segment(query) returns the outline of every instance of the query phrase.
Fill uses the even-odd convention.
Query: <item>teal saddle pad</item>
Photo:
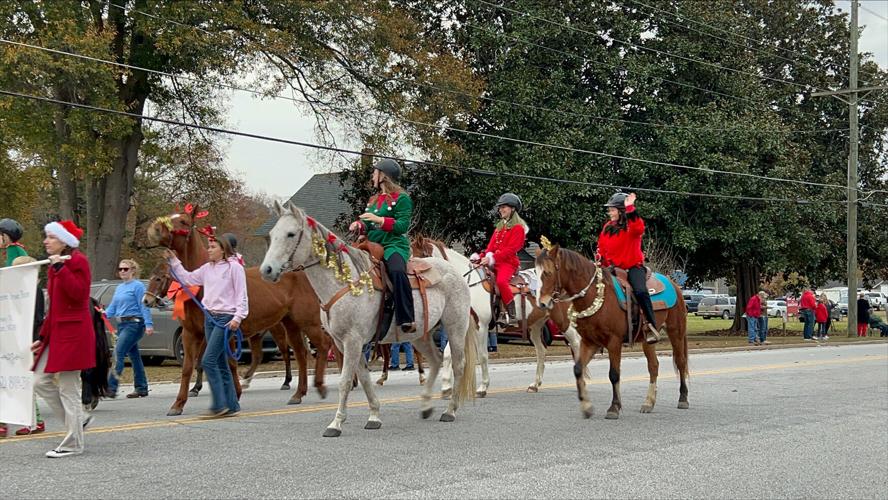
[[[662,283],[665,287],[663,291],[655,295],[651,295],[651,299],[655,306],[657,302],[662,302],[666,309],[674,307],[677,301],[677,294],[675,288],[667,277],[659,273],[653,273],[653,276]],[[615,276],[611,275],[612,282],[621,307],[625,310],[626,298],[623,288]],[[656,307],[654,309],[660,309]]]

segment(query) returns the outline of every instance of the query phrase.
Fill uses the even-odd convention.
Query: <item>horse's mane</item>
[[[343,253],[346,253],[348,257],[352,262],[355,273],[359,275],[370,270],[371,264],[369,257],[366,252],[360,251],[348,245],[348,252],[342,252],[337,244],[330,243],[330,234],[334,237],[337,242],[345,244],[345,240],[341,239],[320,223],[315,220],[316,230],[320,236],[324,239],[326,248],[328,255],[339,255],[341,260]]]
[[[591,265],[595,265],[590,260],[581,254],[575,251],[563,248],[559,248],[558,252],[561,257],[561,260],[564,270],[570,273],[574,273],[584,271],[588,271]]]

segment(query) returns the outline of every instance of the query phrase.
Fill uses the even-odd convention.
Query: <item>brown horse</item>
[[[158,307],[173,281],[169,271],[169,266],[166,261],[162,261],[153,268],[145,293],[144,302],[148,307]],[[279,323],[269,330],[275,343],[282,354],[285,366],[285,379],[280,390],[289,390],[292,377],[290,351],[285,328]],[[256,335],[246,339],[249,343],[251,355],[251,365],[241,377],[243,381],[241,385],[242,389],[248,388],[263,356],[262,347],[262,336]],[[189,392],[189,396],[196,397],[202,389],[203,373],[201,358],[206,347],[206,339],[203,339],[195,359],[195,383]],[[303,343],[294,347],[296,354],[304,356],[308,353]],[[177,293],[186,293],[181,290]]]
[[[618,419],[622,406],[620,392],[620,368],[623,340],[628,330],[626,313],[620,307],[612,280],[600,266],[575,252],[544,243],[544,247],[536,257],[535,264],[542,283],[537,298],[539,306],[550,310],[557,301],[571,303],[572,311],[567,314],[582,337],[579,356],[574,368],[574,372],[583,416],[590,418],[594,410],[586,392],[586,381],[581,374],[599,347],[607,349],[610,363],[609,376],[613,392],[612,404],[607,411],[606,419]],[[686,332],[686,321],[687,309],[678,286],[670,280],[670,285],[676,289],[677,301],[673,307],[656,312],[657,326],[664,325],[673,349],[673,359],[680,381],[678,409],[689,408],[687,380],[689,376],[688,361],[688,342]],[[651,412],[656,402],[656,387],[659,365],[654,345],[641,342],[647,361],[650,378],[647,396],[641,408],[642,414]]]
[[[320,307],[313,289],[302,272],[289,273],[277,283],[271,283],[261,279],[257,268],[246,268],[247,289],[250,311],[241,326],[243,333],[247,337],[269,330],[279,323],[283,324],[290,343],[297,351],[297,363],[300,375],[297,389],[287,404],[299,404],[307,391],[307,369],[304,355],[299,355],[301,343],[304,347],[303,332],[321,352],[327,352],[332,344],[330,337],[323,331],[320,321]],[[185,211],[155,220],[148,228],[148,238],[151,244],[163,246],[176,251],[186,270],[194,270],[208,261],[207,252],[194,222],[202,215],[196,208],[189,206]],[[189,384],[196,354],[200,352],[200,346],[204,341],[204,318],[201,310],[192,300],[185,304],[185,316],[182,335],[185,354],[179,393],[167,415],[180,415],[187,400]],[[327,358],[319,355],[316,359],[314,385],[323,399],[327,396],[327,389],[323,381]],[[240,384],[233,365],[235,390],[240,394]]]

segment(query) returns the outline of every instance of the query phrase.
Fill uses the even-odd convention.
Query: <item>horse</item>
[[[388,379],[389,368],[391,361],[391,344],[378,344],[378,354],[382,359],[382,374],[376,382],[377,385],[382,386]],[[424,359],[420,351],[414,350],[415,363],[419,378],[419,384],[424,385],[426,379],[423,364]]]
[[[157,307],[161,305],[162,301],[173,280],[169,271],[169,264],[165,261],[161,261],[155,266],[150,275],[143,299],[143,303],[149,307]],[[282,354],[285,367],[285,379],[280,389],[289,390],[292,377],[290,351],[285,328],[279,323],[269,330],[275,343]],[[241,389],[248,389],[263,356],[261,335],[254,335],[247,338],[251,354],[251,364],[247,371],[241,376]],[[206,347],[205,338],[201,343],[200,348],[195,360],[195,384],[189,392],[189,396],[197,397],[202,389],[203,373],[201,357]],[[296,355],[306,356],[308,351],[303,342],[294,347]],[[186,292],[179,290],[177,294]]]
[[[479,328],[478,342],[479,360],[481,371],[481,381],[476,390],[476,397],[486,397],[489,386],[489,355],[487,349],[489,325],[493,314],[490,295],[481,284],[485,278],[477,266],[462,254],[448,247],[441,241],[418,235],[411,242],[412,254],[418,257],[438,257],[449,261],[460,274],[465,277],[470,287],[472,309],[478,318]],[[529,336],[535,351],[537,363],[534,382],[526,389],[529,394],[539,392],[545,367],[547,345],[542,341],[542,330],[546,320],[550,316],[550,312],[536,307],[534,297],[528,297],[529,311],[527,321]],[[556,310],[552,312],[551,316],[562,330],[572,352],[579,352],[579,336],[575,330],[566,324],[566,306],[556,306]],[[450,350],[445,348],[443,366],[442,389],[442,398],[448,398],[451,392],[450,377]],[[516,300],[516,315],[523,318],[525,305],[521,300]]]
[[[544,241],[543,247],[535,259],[535,266],[542,283],[537,292],[537,303],[544,309],[551,309],[556,302],[570,303],[569,319],[576,328],[582,340],[574,371],[582,415],[589,419],[594,412],[586,391],[586,381],[580,375],[599,348],[607,348],[610,364],[609,375],[613,396],[605,418],[618,420],[622,407],[620,392],[620,369],[623,340],[628,330],[626,313],[621,309],[613,281],[600,265],[575,252]],[[678,409],[689,409],[687,381],[689,377],[686,326],[687,309],[678,285],[670,279],[669,284],[677,296],[674,306],[656,312],[657,326],[664,325],[673,349],[673,360],[680,382]],[[642,343],[650,377],[647,395],[640,411],[649,414],[655,406],[659,365],[654,344]]]
[[[381,309],[380,297],[374,290],[371,259],[367,253],[348,246],[322,225],[291,204],[286,209],[276,202],[274,210],[279,218],[270,232],[270,244],[260,268],[262,277],[270,281],[279,281],[298,269],[305,273],[322,305],[323,323],[342,353],[344,365],[340,379],[338,411],[323,433],[323,437],[339,437],[342,432],[342,423],[347,419],[347,401],[356,371],[369,405],[370,413],[365,429],[381,429],[380,403],[370,378],[368,366],[363,360],[362,347],[374,338]],[[425,298],[414,290],[417,330],[411,333],[404,333],[394,324],[380,341],[384,343],[410,342],[429,360],[430,370],[422,393],[421,418],[429,418],[433,411],[431,395],[441,362],[441,357],[428,332],[428,328],[440,322],[450,334],[456,389],[440,421],[453,422],[460,404],[474,395],[474,369],[464,370],[466,366],[473,367],[475,363],[476,328],[470,318],[469,288],[460,275],[445,260],[430,258],[410,262],[407,268],[419,266],[428,268],[437,278],[437,284],[427,286]]]
[[[303,333],[323,352],[328,352],[332,339],[321,329],[319,305],[310,284],[303,273],[291,273],[276,285],[261,279],[257,267],[246,268],[247,291],[250,308],[249,316],[241,323],[241,329],[247,337],[272,328],[281,323],[291,344],[297,352],[300,379],[296,391],[291,397],[287,404],[299,404],[307,391],[307,370],[300,346],[304,346]],[[207,214],[188,204],[184,212],[175,213],[168,217],[159,217],[148,226],[148,241],[154,245],[166,247],[176,251],[186,270],[194,270],[208,261],[207,253],[196,227],[196,220]],[[185,353],[179,392],[175,401],[167,415],[180,415],[187,400],[187,392],[196,354],[200,352],[200,344],[205,342],[203,313],[193,300],[185,302],[185,318],[182,322],[182,336]],[[316,359],[314,386],[323,400],[328,392],[324,382],[326,358],[319,355]],[[239,397],[241,390],[235,364],[230,362],[236,391]]]

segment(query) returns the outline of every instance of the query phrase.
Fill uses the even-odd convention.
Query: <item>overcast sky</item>
[[[261,192],[282,199],[291,196],[314,174],[333,171],[338,167],[328,154],[322,157],[312,149],[254,139],[234,137],[228,145],[227,167],[243,177],[249,190],[253,192]],[[245,132],[313,143],[318,143],[314,118],[290,101],[270,99],[261,100],[243,92],[232,92],[230,99],[229,123],[232,128]],[[888,68],[888,0],[863,0],[859,11],[860,25],[865,27],[859,46],[860,52],[871,52],[881,67]],[[359,150],[362,145],[347,142],[340,127],[337,140],[339,146]],[[850,12],[850,0],[836,1],[837,6],[844,12]]]

